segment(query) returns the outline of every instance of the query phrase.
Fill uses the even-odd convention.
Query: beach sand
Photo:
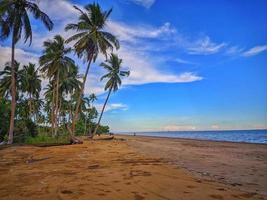
[[[50,147],[14,146],[0,149],[0,199],[14,199],[18,200],[29,199],[105,199],[132,199],[136,200],[151,199],[204,200],[210,200],[223,199],[227,200],[236,199],[264,199],[264,194],[263,196],[247,191],[241,191],[239,187],[217,182],[216,180],[207,179],[194,173],[189,172],[186,168],[192,163],[192,167],[198,164],[202,165],[212,173],[213,162],[209,163],[205,162],[207,156],[214,160],[229,159],[223,149],[233,145],[233,149],[239,149],[243,144],[237,144],[206,142],[201,142],[190,140],[186,140],[160,139],[141,137],[130,137],[122,136],[127,140],[93,141],[86,141],[80,145],[73,145]],[[262,155],[262,151],[265,151],[264,155],[259,163],[266,165],[266,145],[255,145],[255,148],[259,151],[257,155]],[[244,152],[240,152],[240,159],[246,161],[243,156],[250,153],[254,155],[255,151],[246,150],[244,145]],[[262,170],[255,160],[255,170]],[[257,188],[263,194],[262,190],[266,189],[266,185]],[[262,173],[266,178],[266,167]],[[214,158],[207,152],[213,152],[211,154],[218,158]],[[258,179],[257,175],[254,174],[254,178]],[[232,167],[236,164],[230,162]],[[198,149],[203,147],[203,152]],[[237,169],[229,167],[234,171]],[[193,155],[186,155],[191,152]],[[181,148],[179,153],[177,148]],[[166,156],[169,151],[170,155]]]

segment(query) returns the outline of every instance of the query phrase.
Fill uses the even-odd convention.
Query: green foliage
[[[37,136],[38,132],[37,131],[37,127],[34,122],[33,122],[29,119],[23,120],[17,120],[15,121],[14,138],[14,142],[17,143],[24,143],[27,137],[33,137]]]
[[[109,132],[109,126],[104,126],[100,125],[97,130],[97,134],[108,134]]]
[[[8,131],[9,124],[10,110],[10,102],[6,100],[2,99],[0,99],[0,142],[3,141]]]
[[[41,134],[35,137],[27,137],[25,141],[26,144],[69,144],[69,137],[65,135],[56,137],[49,136],[44,134]]]

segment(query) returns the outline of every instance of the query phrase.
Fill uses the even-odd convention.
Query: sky
[[[258,129],[267,129],[267,0],[261,0],[179,0],[99,0],[98,2],[104,10],[113,9],[110,19],[107,23],[106,30],[117,36],[122,46],[116,53],[123,59],[123,69],[131,71],[130,77],[123,79],[123,84],[120,90],[112,95],[103,118],[103,124],[108,124],[113,132],[201,130]],[[41,54],[43,41],[50,39],[58,33],[67,38],[74,32],[64,32],[65,24],[76,22],[79,13],[74,9],[73,5],[81,7],[94,1],[86,0],[39,0],[39,7],[50,16],[55,25],[51,32],[47,31],[41,23],[32,19],[33,39],[32,45],[21,42],[17,44],[16,59],[23,64],[30,62],[38,63],[38,58]],[[98,100],[94,105],[100,109],[107,95],[103,89],[105,82],[100,82],[100,77],[106,72],[98,65],[104,60],[104,56],[100,56],[93,65],[88,78],[85,91],[86,96],[93,92],[97,94]],[[0,42],[0,70],[3,69],[4,63],[10,59],[10,40]],[[73,56],[80,69],[80,74],[85,71],[86,63]],[[43,87],[48,82],[44,80]]]

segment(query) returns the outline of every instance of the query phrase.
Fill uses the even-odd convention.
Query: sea
[[[149,136],[160,137],[177,138],[190,139],[205,140],[218,141],[239,142],[251,143],[262,144],[267,144],[267,130],[231,130],[223,131],[219,130],[221,131],[171,131],[165,132],[167,131],[157,132],[135,132],[136,136]],[[125,134],[130,135],[134,135],[134,133],[134,132],[128,133],[130,132],[126,133],[122,133]]]

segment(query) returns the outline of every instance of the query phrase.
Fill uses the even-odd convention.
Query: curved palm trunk
[[[11,61],[11,99],[11,111],[10,122],[9,133],[8,140],[8,144],[12,144],[13,143],[13,139],[14,135],[13,136],[14,128],[15,111],[16,107],[16,88],[15,71],[15,42],[14,33],[13,31],[12,44]]]
[[[100,124],[100,122],[102,118],[103,113],[104,111],[109,98],[112,90],[110,89],[107,97],[103,106],[99,119],[96,127],[94,131],[93,136],[97,133],[97,130]]]
[[[74,136],[75,130],[75,126],[78,118],[80,103],[81,105],[82,94],[83,96],[86,81],[87,77],[91,64],[93,55],[90,55],[89,62],[87,66],[86,72],[84,77],[83,80],[82,86],[79,97],[77,103],[75,112],[72,124],[72,136]]]

